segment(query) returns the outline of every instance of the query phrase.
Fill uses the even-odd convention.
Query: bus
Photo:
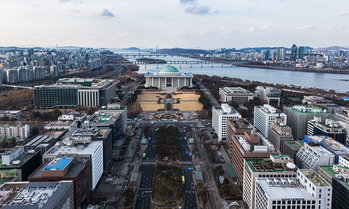
[[[182,177],[182,184],[185,184],[185,178],[183,174]]]
[[[157,132],[159,129],[158,127],[155,131]]]
[[[146,153],[143,153],[143,154],[142,158],[145,159]]]

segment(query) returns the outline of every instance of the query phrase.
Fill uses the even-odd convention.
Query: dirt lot
[[[193,93],[182,93],[184,94],[173,95],[174,100],[175,99],[179,99],[181,103],[177,104],[173,104],[173,108],[178,108],[179,111],[198,111],[202,110],[203,105],[198,101],[199,97],[200,96]],[[158,98],[164,98],[165,96],[166,95],[157,94],[155,94],[160,92],[145,92],[137,96],[138,97],[137,102],[139,102],[143,111],[156,111],[161,108],[163,109],[165,107],[164,104],[157,104]]]

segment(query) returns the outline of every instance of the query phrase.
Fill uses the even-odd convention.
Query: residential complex
[[[321,120],[325,121],[325,119],[333,119],[334,115],[318,107],[313,106],[295,105],[296,106],[288,107],[284,107],[284,112],[287,116],[288,119],[286,124],[292,128],[292,133],[295,139],[300,140],[302,140],[304,136],[306,133],[307,125],[308,121],[312,120],[315,116],[317,116],[321,118]]]
[[[227,119],[237,118],[241,118],[241,114],[236,111],[233,107],[225,103],[222,103],[221,105],[221,109],[216,109],[213,105],[212,108],[212,127],[215,131],[218,137],[218,141],[221,141],[226,139],[226,123]]]
[[[256,127],[258,131],[260,131],[267,139],[268,137],[268,129],[269,127],[276,117],[280,117],[284,119],[284,122],[282,123],[286,123],[287,119],[287,115],[283,113],[277,109],[267,104],[262,105],[264,106],[255,106],[254,109],[254,127]]]
[[[27,124],[19,124],[15,125],[7,124],[3,124],[5,125],[0,125],[0,138],[4,139],[5,138],[12,138],[10,137],[25,139],[29,137],[30,130],[30,126]]]

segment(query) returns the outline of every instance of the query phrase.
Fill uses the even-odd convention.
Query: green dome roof
[[[169,65],[170,66],[167,66],[163,67],[160,71],[160,73],[175,73],[179,72],[177,68],[174,67]]]

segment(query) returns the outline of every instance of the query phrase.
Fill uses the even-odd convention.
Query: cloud
[[[251,27],[248,29],[248,33],[260,32],[269,31],[272,29],[269,25],[265,25],[259,28],[255,27]]]
[[[77,15],[80,11],[81,10],[75,9],[66,9],[65,12],[66,14],[73,15]]]
[[[33,8],[35,8],[40,9],[41,7],[41,6],[37,4],[33,4],[32,7]]]
[[[183,4],[192,4],[197,0],[180,0],[180,3]]]
[[[312,25],[305,25],[303,26],[297,27],[297,30],[302,30],[314,28],[313,27]]]
[[[194,5],[196,6],[192,6],[185,9],[185,12],[190,14],[199,15],[205,15],[210,14],[210,8],[208,7],[202,6],[198,6]]]
[[[108,10],[106,9],[100,9],[96,11],[93,15],[93,17],[97,17],[95,18],[102,17],[112,18],[116,16]]]
[[[64,3],[69,3],[67,2],[74,3],[78,3],[83,4],[83,1],[81,0],[58,0],[59,2]]]
[[[349,15],[349,12],[340,12],[339,14],[340,16],[344,16]]]

